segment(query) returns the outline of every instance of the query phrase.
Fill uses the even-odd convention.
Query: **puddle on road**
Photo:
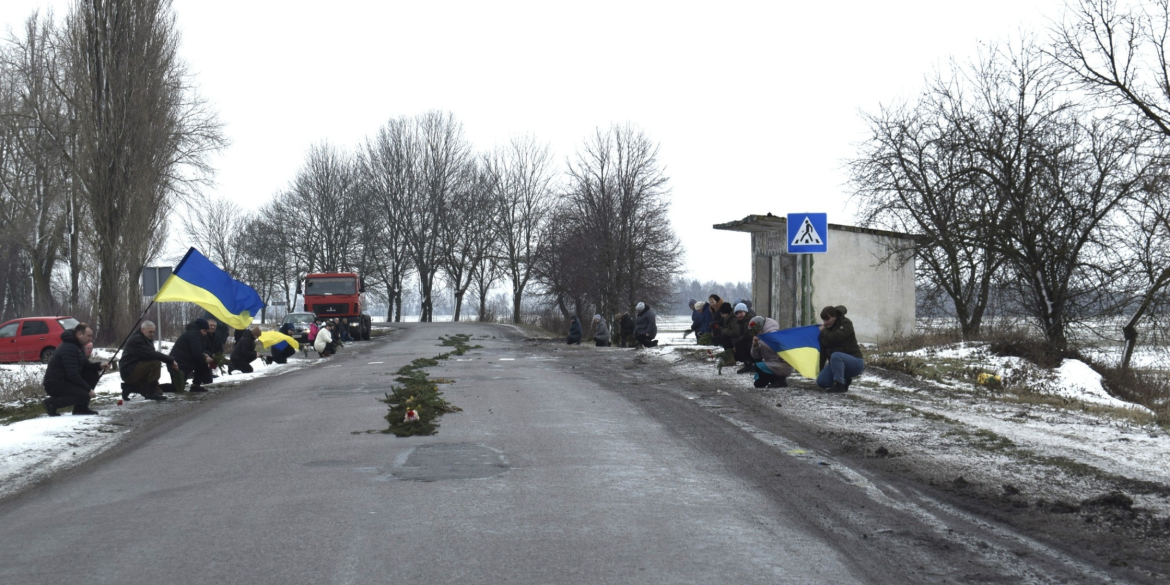
[[[498,476],[511,469],[506,456],[498,450],[482,445],[467,443],[421,445],[408,451],[398,457],[390,474],[380,478],[428,482],[458,479],[483,479]]]

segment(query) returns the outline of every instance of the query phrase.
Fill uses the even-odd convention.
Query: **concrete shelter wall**
[[[828,253],[814,255],[812,275],[813,288],[812,301],[818,315],[823,306],[845,305],[848,310],[847,317],[852,320],[859,342],[879,342],[898,335],[908,335],[913,333],[915,322],[915,273],[913,256],[899,268],[897,259],[882,262],[888,255],[892,239],[888,237],[829,228]]]

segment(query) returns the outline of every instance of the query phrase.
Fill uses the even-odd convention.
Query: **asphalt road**
[[[106,454],[0,505],[0,584],[144,583],[337,584],[358,583],[929,583],[1111,582],[1114,578],[1092,565],[939,502],[801,449],[799,432],[789,433],[761,415],[701,406],[706,397],[683,382],[673,384],[631,351],[555,351],[551,344],[530,343],[508,325],[417,324],[373,342],[352,345],[326,364],[251,382],[159,424]],[[435,340],[450,333],[471,333],[482,348],[428,370],[432,376],[453,379],[443,392],[464,411],[443,416],[436,436],[405,438],[365,431],[385,429],[387,406],[379,402],[399,365],[447,351]]]

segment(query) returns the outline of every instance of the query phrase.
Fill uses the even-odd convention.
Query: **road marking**
[[[369,362],[368,365],[380,364],[384,364],[384,362],[382,361],[377,361],[375,362]]]
[[[515,361],[515,358],[499,358],[499,361]]]

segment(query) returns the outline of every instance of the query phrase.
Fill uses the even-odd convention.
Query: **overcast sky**
[[[184,56],[202,93],[218,111],[231,145],[213,160],[218,172],[211,194],[253,209],[287,186],[312,143],[326,141],[351,149],[391,118],[437,109],[451,111],[464,125],[467,137],[477,149],[487,150],[517,134],[530,133],[549,143],[562,163],[595,128],[630,121],[658,142],[672,193],[671,221],[687,250],[687,275],[703,280],[750,281],[749,235],[711,230],[710,226],[756,213],[827,212],[832,223],[854,224],[844,164],[866,132],[859,113],[917,93],[925,75],[953,56],[964,60],[976,53],[979,42],[1016,39],[1022,31],[1042,31],[1063,9],[1063,0],[904,1],[772,2],[411,2],[336,0],[332,2],[175,0]],[[2,0],[0,21],[15,29],[34,9],[52,7],[63,16],[69,1]]]

